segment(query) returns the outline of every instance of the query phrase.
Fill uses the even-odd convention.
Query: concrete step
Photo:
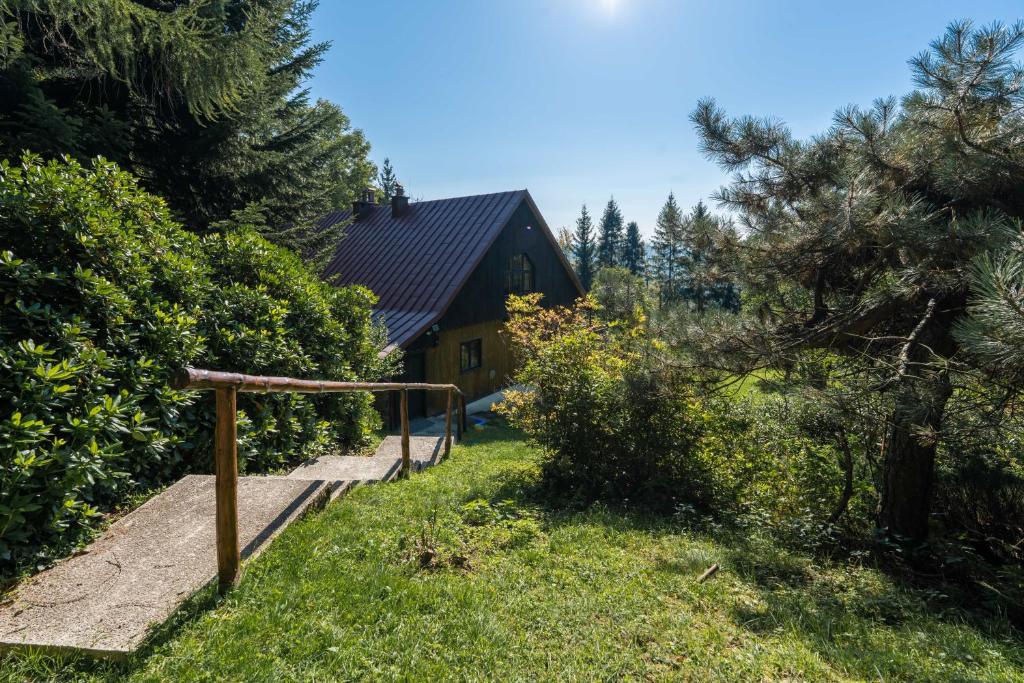
[[[401,464],[401,457],[396,457],[323,456],[305,462],[287,476],[288,479],[302,480],[350,481],[364,483],[393,480],[398,475]]]
[[[164,622],[182,603],[216,579],[214,476],[191,475],[184,478],[115,523],[83,553],[63,561],[21,584],[9,602],[0,605],[0,649],[33,647],[45,650],[71,650],[109,657],[125,657],[139,647],[152,628]],[[387,481],[397,476],[401,465],[401,437],[388,436],[372,457],[330,456],[308,461],[286,477],[240,477],[238,492],[240,538],[243,560],[261,551],[275,535],[308,510],[335,498],[357,482]],[[414,471],[435,464],[443,453],[443,437],[411,437],[410,450]]]
[[[70,558],[24,582],[15,593],[13,601],[0,608],[0,648],[33,646],[50,650],[71,649],[109,657],[127,656],[141,644],[152,627],[163,622],[188,598],[216,579],[214,476],[191,475],[184,478],[115,523],[82,554]],[[312,507],[323,504],[331,493],[341,490],[348,484],[281,477],[241,477],[238,490],[240,537],[243,559],[257,555],[277,533]]]
[[[305,462],[287,476],[293,479],[364,482],[389,481],[398,476],[401,465],[401,438],[397,436],[387,436],[372,457],[346,456],[324,456]],[[443,437],[433,436],[412,436],[410,440],[410,458],[414,472],[437,463],[443,452]]]

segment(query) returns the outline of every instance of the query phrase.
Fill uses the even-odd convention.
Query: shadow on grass
[[[769,643],[780,631],[824,659],[862,678],[879,678],[873,660],[891,658],[895,663],[881,662],[886,675],[909,680],[927,679],[928,675],[916,676],[914,658],[897,656],[921,631],[923,656],[937,659],[931,650],[960,635],[964,638],[947,646],[951,656],[968,659],[991,649],[1019,668],[1022,664],[1022,640],[998,611],[973,605],[942,584],[918,586],[848,560],[838,561],[780,545],[763,532],[725,526],[686,530],[679,519],[600,505],[576,509],[555,503],[540,483],[534,453],[524,453],[521,436],[497,421],[482,430],[470,430],[446,473],[436,469],[440,481],[458,482],[461,504],[480,497],[494,505],[507,500],[531,512],[546,531],[583,526],[600,527],[610,543],[617,543],[616,535],[642,532],[643,544],[654,550],[647,557],[656,582],[668,575],[674,590],[694,596],[701,603],[711,603],[720,621]],[[147,659],[173,650],[173,644],[185,628],[219,604],[212,588],[189,600],[170,620],[156,630],[140,652],[124,663],[97,663],[64,657],[41,661],[0,660],[0,680],[35,680],[40,672],[51,672],[50,681],[89,677],[117,681],[145,668]],[[722,571],[704,585],[696,584],[697,576],[712,563],[721,563]],[[595,557],[599,558],[605,538],[598,534],[595,538]],[[752,599],[735,600],[733,590]],[[468,491],[461,488],[467,479],[473,482]]]
[[[995,585],[972,580],[958,582],[926,577],[883,555],[868,553],[854,554],[834,546],[828,555],[785,545],[765,530],[716,523],[699,530],[688,529],[673,515],[660,515],[600,503],[586,507],[567,505],[551,497],[535,472],[504,472],[488,497],[491,504],[506,500],[539,511],[546,529],[600,524],[610,532],[641,532],[655,541],[685,537],[697,542],[695,551],[683,559],[659,557],[654,560],[654,571],[674,574],[696,586],[697,577],[712,563],[721,563],[723,575],[730,575],[754,599],[730,601],[725,611],[734,623],[754,636],[769,637],[779,633],[791,633],[824,660],[866,677],[877,677],[880,671],[899,678],[920,679],[947,673],[943,659],[948,656],[974,666],[979,652],[1001,658],[1015,668],[1024,667],[1024,634],[1014,616],[1020,608],[1010,596],[1021,589],[1019,573],[1005,573],[1002,584],[996,582],[997,572],[985,567],[985,577]],[[520,440],[520,436],[508,429],[479,437],[477,443]],[[917,676],[918,668],[934,667],[929,675]]]

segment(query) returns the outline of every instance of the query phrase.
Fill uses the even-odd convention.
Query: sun
[[[621,3],[621,0],[598,0],[599,6],[605,14],[612,15],[616,13],[616,11]]]

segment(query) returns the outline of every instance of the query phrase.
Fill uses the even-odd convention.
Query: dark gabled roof
[[[540,222],[540,227],[561,257],[571,277],[582,293],[582,289],[527,190],[410,203],[404,215],[393,218],[390,204],[377,205],[349,225],[335,255],[324,271],[324,277],[339,285],[360,284],[370,289],[380,298],[374,312],[388,327],[390,347],[404,347],[440,319],[517,208],[525,200]],[[350,218],[352,211],[336,211],[322,218],[318,227],[325,228]]]

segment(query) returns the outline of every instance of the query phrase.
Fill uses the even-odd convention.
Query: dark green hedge
[[[187,472],[211,472],[212,395],[175,392],[165,384],[172,369],[185,365],[243,372],[338,379],[375,379],[388,370],[377,357],[380,336],[371,326],[372,293],[362,288],[335,288],[324,283],[292,253],[269,244],[252,230],[238,229],[201,238],[173,222],[162,200],[139,189],[132,177],[100,159],[87,169],[70,160],[45,162],[28,155],[18,164],[0,164],[0,569],[1,573],[23,564],[46,546],[74,541],[102,511],[111,509],[132,493],[175,480]],[[378,421],[366,396],[348,395],[319,396],[240,396],[240,468],[250,472],[272,469],[293,462],[315,447],[352,444],[365,438]]]

